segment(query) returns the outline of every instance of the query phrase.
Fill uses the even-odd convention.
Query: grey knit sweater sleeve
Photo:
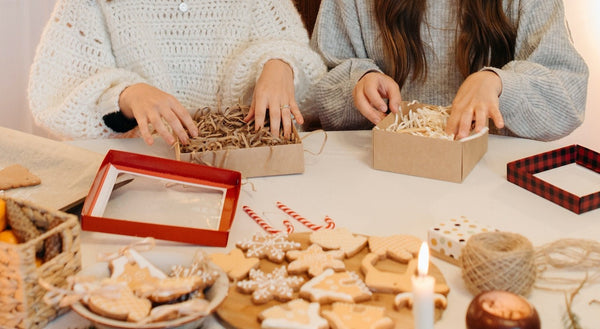
[[[508,129],[518,136],[541,140],[552,140],[566,136],[583,122],[587,90],[588,70],[587,66],[574,47],[566,24],[562,0],[504,0],[504,8],[508,17],[518,29],[515,50],[515,59],[500,68],[482,68],[495,71],[502,78],[503,89],[500,99],[500,109]],[[311,43],[313,48],[321,54],[330,70],[316,86],[313,96],[324,129],[361,129],[373,127],[370,123],[360,115],[353,103],[352,91],[357,81],[369,70],[385,71],[383,64],[383,54],[372,10],[372,0],[323,0]],[[407,81],[401,91],[403,99],[441,105],[450,105],[456,92],[464,80],[460,75],[453,59],[455,51],[454,36],[447,30],[456,24],[455,10],[449,8],[455,1],[438,0],[428,3],[426,15],[427,24],[422,27],[422,38],[426,46],[426,56],[428,63],[427,81]]]
[[[573,46],[570,34],[566,24],[562,0],[523,0],[514,2],[509,10],[518,27],[516,44],[515,59],[500,69],[491,69],[502,78],[503,89],[500,98],[500,109],[507,127],[518,136],[541,140],[554,140],[568,135],[583,122],[586,100],[588,76],[588,68],[584,61]]]
[[[368,52],[358,23],[360,14],[364,15],[369,13],[358,11],[353,1],[340,1],[322,1],[320,9],[311,40],[311,46],[322,56],[329,71],[313,88],[314,104],[323,129],[329,130],[344,129],[368,129],[373,125],[355,108],[352,95],[352,91],[356,83],[368,71],[381,71]],[[371,37],[372,33],[366,33],[366,38]]]

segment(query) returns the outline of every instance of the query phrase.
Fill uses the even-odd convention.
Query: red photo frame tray
[[[210,246],[226,247],[229,233],[236,212],[238,200],[241,188],[241,174],[235,171],[168,159],[114,150],[109,150],[101,164],[82,208],[82,230],[145,237],[153,237],[158,239]],[[160,224],[110,218],[99,216],[95,207],[105,207],[107,196],[115,185],[114,170],[162,179],[217,188],[224,192],[221,217],[218,223],[218,229],[210,229],[169,225],[165,223]]]
[[[580,214],[600,207],[600,191],[582,196],[578,196],[551,184],[534,176],[534,174],[573,163],[577,164],[600,174],[600,155],[599,153],[579,145],[568,146],[525,158],[511,162],[507,164],[507,180],[576,213]]]

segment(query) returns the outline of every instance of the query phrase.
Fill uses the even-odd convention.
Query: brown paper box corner
[[[488,132],[467,141],[452,141],[436,138],[418,136],[387,131],[385,129],[395,121],[395,114],[390,114],[373,128],[373,165],[375,169],[459,183],[462,182],[486,152],[488,143]],[[405,113],[409,111],[408,106],[403,106],[401,110]]]

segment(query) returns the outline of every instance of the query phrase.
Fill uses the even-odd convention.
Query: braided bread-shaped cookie
[[[31,221],[22,210],[20,206],[13,200],[6,200],[7,220],[11,228],[19,243],[23,243],[36,238],[42,234]],[[43,241],[41,241],[35,245],[36,252],[42,251],[44,246]]]

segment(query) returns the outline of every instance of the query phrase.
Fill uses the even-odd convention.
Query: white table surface
[[[275,227],[284,228],[280,221],[288,217],[275,206],[280,201],[317,224],[327,215],[335,220],[337,227],[345,227],[354,232],[369,235],[411,234],[426,240],[428,229],[441,221],[462,216],[503,230],[525,235],[536,247],[563,238],[574,238],[600,240],[600,209],[578,215],[507,181],[506,176],[506,164],[511,161],[568,145],[561,141],[548,143],[501,136],[490,136],[487,153],[462,183],[453,183],[374,170],[372,166],[371,131],[327,132],[328,138],[323,152],[318,156],[305,152],[305,170],[304,174],[248,179],[252,184],[243,185],[227,248],[203,248],[208,252],[221,252],[234,246],[236,242],[262,229],[242,211],[241,206],[247,205],[269,220]],[[473,296],[466,289],[458,267],[434,258],[434,262],[444,275],[451,289],[443,318],[434,325],[436,329],[464,328],[466,309]],[[172,158],[174,152],[159,139],[153,146],[146,146],[141,139],[70,141],[74,145],[104,154],[110,149],[114,149]],[[534,289],[528,299],[537,308],[544,329],[563,329],[561,317],[565,309],[564,294]],[[136,240],[131,237],[83,231],[81,247],[84,267],[94,263],[99,252],[113,251]],[[600,328],[600,305],[596,303],[588,304],[592,299],[600,299],[600,284],[585,287],[574,301],[573,310],[580,317],[583,328],[590,329]],[[46,329],[63,328],[79,328],[77,323],[85,323],[71,312],[49,324]],[[198,246],[157,240],[157,250],[188,252],[196,251]],[[304,139],[305,150],[317,152],[323,140],[323,134],[314,134]],[[293,220],[297,232],[308,230]]]

